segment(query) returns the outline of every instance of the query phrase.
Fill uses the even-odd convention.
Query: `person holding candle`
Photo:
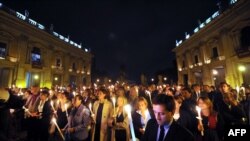
[[[64,129],[68,122],[68,115],[71,111],[72,105],[71,101],[70,101],[68,96],[69,96],[68,92],[64,91],[57,93],[57,99],[53,101],[55,102],[57,106],[54,106],[58,109],[56,109],[57,113],[56,111],[57,119],[57,123],[60,129]],[[51,134],[55,135],[53,137],[55,138],[52,138],[58,141],[63,139],[61,138],[59,133],[58,130],[55,130],[55,126],[56,125],[52,124],[51,125],[50,135]]]
[[[106,141],[108,137],[108,119],[112,117],[113,109],[112,103],[110,101],[109,95],[109,91],[105,88],[104,87],[100,87],[97,93],[98,99],[93,105],[93,114],[94,116],[92,117],[94,121],[94,127],[92,133],[92,141]]]
[[[248,125],[250,125],[250,88],[248,88],[250,87],[246,88],[246,95],[245,99],[244,99],[239,103],[242,105],[247,117]]]
[[[192,118],[191,116],[185,109],[181,109],[181,106],[184,99],[181,95],[176,95],[174,96],[175,106],[175,111],[174,116],[173,116],[175,121],[182,126],[186,128],[190,131],[192,131],[192,129],[193,125],[191,125],[195,123],[192,122]]]
[[[52,113],[52,111],[49,98],[49,92],[45,90],[43,90],[40,95],[40,101],[38,107],[38,111],[37,115],[39,120],[38,119],[39,135],[40,135],[39,137],[41,141],[48,141],[49,135],[48,130],[50,126],[50,121]]]
[[[37,113],[38,111],[38,107],[40,100],[40,89],[38,85],[33,85],[31,88],[31,92],[32,94],[28,97],[26,102],[24,106],[27,110],[29,112],[25,112],[25,117],[27,125],[27,139],[31,141],[34,140],[38,140],[39,135],[39,131],[37,127],[38,123]]]
[[[77,95],[73,98],[72,103],[74,107],[70,113],[68,120],[68,127],[66,130],[66,132],[68,132],[70,136],[70,141],[84,141],[88,138],[89,134],[88,136],[89,131],[88,128],[90,124],[90,112],[88,108],[82,104],[83,99],[81,95]]]
[[[145,131],[146,126],[148,122],[151,118],[154,118],[154,114],[152,110],[148,108],[148,104],[147,100],[143,97],[139,97],[137,103],[137,110],[132,113],[133,124],[134,126],[136,139],[137,137],[140,140]]]
[[[153,109],[155,116],[155,120],[154,118],[149,120],[144,134],[142,137],[141,141],[153,141],[151,140],[160,141],[195,141],[194,137],[190,131],[176,123],[173,118],[173,117],[175,110],[175,104],[174,99],[173,97],[162,94],[156,96],[153,100]]]
[[[127,99],[123,96],[119,96],[117,99],[117,106],[112,118],[111,117],[108,123],[112,128],[111,139],[111,141],[129,141],[130,136],[129,131],[129,125],[128,116],[124,109],[124,105],[128,104],[127,103]]]
[[[201,122],[198,122],[198,127],[197,125],[198,131],[205,133],[204,134],[204,135],[199,134],[198,136],[197,134],[197,140],[208,141],[219,141],[223,140],[223,132],[224,122],[222,118],[218,112],[214,111],[212,101],[207,97],[201,97],[199,98],[198,99],[198,107],[201,109],[200,114]]]

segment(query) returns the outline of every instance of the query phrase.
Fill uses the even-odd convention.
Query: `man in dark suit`
[[[175,109],[175,103],[173,97],[162,94],[158,94],[153,100],[153,110],[155,115],[155,119],[151,119],[148,123],[144,134],[141,140],[144,141],[194,141],[194,138],[192,134],[188,130],[176,123],[173,119],[173,117]]]

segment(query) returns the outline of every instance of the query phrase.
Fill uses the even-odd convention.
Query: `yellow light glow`
[[[38,75],[34,75],[34,79],[37,79],[35,80],[39,79],[39,76]]]
[[[242,72],[246,71],[246,67],[242,65],[241,64],[238,68],[238,70]]]

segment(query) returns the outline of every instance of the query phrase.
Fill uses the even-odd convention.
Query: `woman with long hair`
[[[197,127],[201,134],[202,133],[203,131],[204,135],[200,134],[201,135],[196,136],[198,137],[198,140],[207,141],[218,141],[223,140],[223,131],[224,123],[219,113],[213,110],[213,104],[211,100],[207,97],[199,97],[197,102],[199,107],[201,108],[201,114],[202,122],[198,122],[198,126]]]

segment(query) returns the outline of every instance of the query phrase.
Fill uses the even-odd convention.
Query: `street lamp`
[[[239,71],[241,72],[245,72],[246,71],[246,67],[242,65],[241,64],[238,68]]]
[[[212,70],[213,75],[217,75],[218,73],[218,71],[214,69],[213,72]]]
[[[151,78],[152,83],[154,80],[154,78]]]
[[[39,77],[38,75],[34,75],[34,79],[36,80],[40,78]]]
[[[167,79],[167,77],[164,77],[164,81],[168,80]]]
[[[218,75],[218,71],[215,69],[212,70],[212,71],[214,83],[216,87],[218,81],[216,77]]]

